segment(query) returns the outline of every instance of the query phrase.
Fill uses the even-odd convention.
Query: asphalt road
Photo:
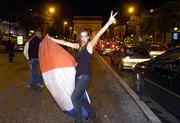
[[[11,87],[9,86],[13,86],[22,82],[23,80],[24,84],[27,79],[29,72],[28,65],[26,61],[24,56],[22,56],[22,53],[18,52],[15,53],[14,61],[11,63],[8,62],[8,54],[6,53],[0,53],[0,90],[2,90]],[[21,78],[21,81],[19,81],[19,78]]]
[[[26,88],[26,82],[28,75],[29,69],[26,61],[21,53],[16,53],[13,63],[8,63],[7,54],[0,54],[0,106],[1,106],[0,111],[0,123],[73,123],[73,118],[64,113],[56,104],[46,87],[42,89],[38,88]],[[149,120],[142,111],[137,105],[136,103],[124,89],[121,85],[105,65],[96,55],[94,58],[92,65],[93,69],[93,76],[92,81],[88,89],[88,92],[90,96],[91,101],[97,111],[97,116],[94,120],[88,123],[149,123]]]

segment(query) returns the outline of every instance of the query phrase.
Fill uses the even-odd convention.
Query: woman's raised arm
[[[62,45],[72,48],[77,49],[79,48],[79,43],[74,43],[68,42],[64,40],[56,39],[49,36],[47,37],[54,42],[59,44]]]
[[[99,38],[108,28],[113,22],[115,19],[116,14],[117,16],[117,11],[114,15],[112,10],[111,13],[110,17],[108,21],[100,30],[93,38],[90,43],[91,47],[93,47],[95,45]]]

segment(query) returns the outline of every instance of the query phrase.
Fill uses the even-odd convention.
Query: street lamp
[[[69,37],[70,39],[71,37],[71,32],[72,34],[71,30],[72,32],[72,27],[69,27],[70,32]]]
[[[69,23],[66,21],[64,21],[63,26],[63,32],[65,32],[65,26]]]
[[[128,12],[131,14],[134,13],[134,6],[133,8],[132,6],[128,8]]]
[[[57,25],[56,29],[58,30],[58,23],[56,22],[58,22],[57,18],[58,20],[57,16],[58,18],[57,14],[58,16],[58,11],[59,7],[57,5],[51,4],[46,4],[42,10],[43,14],[42,12],[42,15],[39,16],[42,16],[44,23],[43,22],[44,25],[42,31],[43,29],[43,34],[44,36],[47,32],[48,34],[48,30],[53,27],[55,26],[53,25]]]
[[[111,38],[114,37],[115,37],[115,27],[117,23],[117,22],[115,18],[112,23],[114,25],[110,27],[111,33]],[[109,32],[108,31],[108,33],[109,33]]]
[[[153,13],[154,11],[154,9],[150,9],[150,12]]]
[[[69,23],[66,21],[64,21],[63,24],[63,32],[65,37],[65,32],[66,28],[65,30],[67,24]]]
[[[174,31],[177,31],[179,29],[176,27],[174,27]]]
[[[64,25],[67,25],[68,22],[66,21],[64,21]]]
[[[117,22],[115,18],[113,21],[113,24],[116,24]]]
[[[53,14],[54,12],[55,14],[55,8],[54,7],[50,7],[49,9],[49,13]]]
[[[128,25],[130,21],[129,16],[128,17],[126,20],[125,27],[126,27],[125,32],[124,40],[128,35]],[[133,14],[135,10],[133,6],[130,6],[128,9],[128,13],[131,14]]]

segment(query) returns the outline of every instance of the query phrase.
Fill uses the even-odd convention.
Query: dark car
[[[153,98],[166,109],[179,119],[180,119],[180,48],[176,48],[168,51],[167,52],[160,55],[149,61],[144,62],[136,64],[134,68],[134,70],[136,74],[136,78],[138,87],[137,90],[140,94],[145,93],[152,97]]]

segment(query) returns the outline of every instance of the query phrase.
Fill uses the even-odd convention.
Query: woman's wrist
[[[109,21],[106,23],[110,26],[112,23],[113,22]]]
[[[49,36],[50,37],[48,37],[51,41],[53,38]]]

